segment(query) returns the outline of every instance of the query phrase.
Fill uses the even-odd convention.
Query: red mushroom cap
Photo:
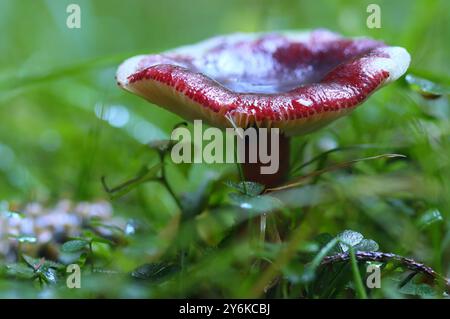
[[[383,85],[395,80],[405,73],[410,63],[410,57],[407,51],[400,47],[389,47],[381,42],[365,38],[349,39],[325,30],[317,30],[312,32],[294,32],[238,34],[217,37],[189,46],[182,47],[161,54],[136,56],[125,61],[117,70],[117,81],[120,86],[189,120],[202,119],[215,127],[231,127],[231,122],[238,127],[277,127],[288,136],[306,133],[315,130],[348,113],[361,103],[372,93]]]

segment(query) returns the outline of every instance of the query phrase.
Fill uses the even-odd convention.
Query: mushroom
[[[216,37],[193,45],[182,47],[159,54],[135,56],[123,62],[118,69],[116,77],[119,86],[144,98],[188,120],[201,119],[213,126],[223,128],[234,126],[246,129],[250,127],[279,128],[281,135],[279,148],[280,154],[280,170],[271,176],[265,176],[259,173],[260,163],[245,163],[243,167],[245,179],[262,183],[268,187],[276,186],[284,180],[289,166],[289,137],[312,132],[349,113],[380,87],[397,79],[404,74],[410,64],[410,56],[404,48],[387,46],[382,42],[366,38],[345,38],[335,33],[321,29],[309,32],[243,33]]]

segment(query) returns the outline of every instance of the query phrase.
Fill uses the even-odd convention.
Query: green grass
[[[411,271],[395,262],[383,262],[381,289],[365,289],[365,263],[354,259],[325,269],[320,262],[325,255],[344,253],[330,244],[338,234],[350,229],[374,240],[381,251],[411,257],[430,266],[444,276],[450,277],[450,136],[448,95],[429,101],[410,88],[403,78],[378,92],[349,116],[313,134],[295,138],[292,145],[292,167],[301,167],[295,172],[300,176],[340,163],[387,153],[404,154],[406,158],[385,158],[360,162],[322,174],[304,185],[278,193],[248,198],[229,194],[237,191],[224,184],[228,181],[239,181],[239,173],[235,165],[214,165],[200,164],[176,166],[165,159],[165,178],[147,181],[112,199],[100,182],[103,175],[109,186],[115,186],[160,163],[159,153],[146,146],[146,142],[168,138],[172,128],[182,119],[117,88],[114,78],[115,70],[123,59],[138,53],[157,52],[217,35],[239,31],[260,31],[325,27],[349,36],[370,36],[407,49],[413,57],[410,72],[445,86],[450,86],[448,27],[450,7],[448,1],[378,1],[382,11],[382,29],[369,29],[365,26],[369,1],[129,1],[78,1],[82,9],[82,29],[70,30],[65,27],[66,5],[74,1],[7,1],[0,2],[0,200],[23,207],[25,203],[37,201],[49,206],[65,198],[75,201],[111,200],[116,216],[137,221],[143,226],[133,237],[123,234],[119,243],[95,244],[94,248],[83,252],[87,262],[82,269],[82,289],[66,289],[64,269],[54,268],[58,282],[47,281],[45,272],[37,274],[22,260],[15,273],[5,270],[10,261],[0,259],[0,297],[235,297],[306,298],[329,297],[409,298],[413,296],[443,298],[442,286],[432,285],[420,274],[405,282]],[[269,243],[261,247],[237,235],[235,223],[245,223],[248,216],[276,211],[282,216],[287,235],[285,244]],[[123,106],[129,114],[128,123],[116,128],[98,115],[113,106]],[[235,205],[248,200],[252,208],[246,211]],[[330,143],[339,149],[327,153]]]

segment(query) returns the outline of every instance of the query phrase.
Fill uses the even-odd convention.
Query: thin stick
[[[302,184],[305,180],[309,178],[318,176],[328,172],[334,171],[343,168],[349,167],[359,162],[373,160],[378,159],[389,158],[406,157],[405,155],[399,154],[384,154],[380,155],[374,156],[369,157],[356,159],[330,166],[320,170],[314,171],[306,175],[297,177],[290,181],[286,184],[278,187],[271,188],[267,188],[264,193],[268,193],[278,191],[290,188],[296,187]]]
[[[356,251],[355,256],[356,260],[361,261],[366,261],[381,262],[385,263],[391,261],[397,262],[402,266],[412,271],[422,273],[433,280],[437,285],[443,285],[446,291],[450,293],[450,279],[447,278],[438,273],[430,267],[422,263],[418,262],[413,259],[390,253],[378,252],[372,252]],[[327,265],[336,263],[349,261],[351,257],[350,253],[346,252],[330,256],[326,256],[322,261],[321,265]]]

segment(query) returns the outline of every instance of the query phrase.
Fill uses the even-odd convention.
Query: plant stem
[[[170,194],[179,209],[182,216],[183,218],[183,207],[178,197],[175,193],[174,191],[167,180],[165,163],[164,162],[165,157],[163,152],[159,153],[161,164],[162,164],[161,169],[161,174],[160,181],[165,187]],[[180,295],[181,295],[183,290],[184,290],[184,285],[185,263],[185,256],[186,250],[182,248],[181,250],[180,248],[180,271],[182,275],[180,278],[179,287],[180,291]]]
[[[353,275],[353,279],[357,296],[361,299],[367,299],[367,294],[363,285],[363,284],[356,259],[355,254],[353,247],[350,247],[350,252],[351,264]]]
[[[181,212],[182,210],[182,206],[180,201],[172,188],[168,182],[166,177],[166,170],[164,160],[164,154],[160,154],[160,160],[162,165],[161,168],[161,178],[159,179],[161,183],[162,183],[176,203]]]
[[[260,246],[263,247],[265,241],[266,233],[267,220],[267,216],[265,213],[260,216],[260,238],[259,243],[260,241]]]
[[[291,235],[291,239],[287,244],[280,252],[277,256],[274,261],[262,274],[260,278],[251,289],[249,292],[249,298],[257,298],[263,293],[265,289],[270,283],[279,273],[283,267],[283,266],[287,264],[292,257],[296,252],[303,233],[299,226]],[[334,245],[337,241],[335,239]],[[320,259],[318,262],[320,263]]]

